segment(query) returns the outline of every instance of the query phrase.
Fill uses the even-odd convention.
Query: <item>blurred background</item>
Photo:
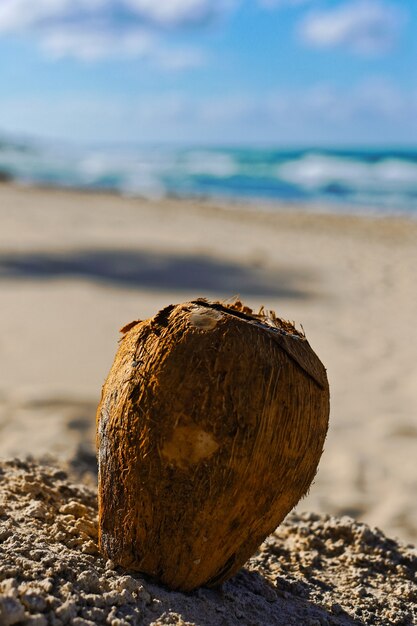
[[[403,539],[415,541],[417,534],[417,322],[417,223],[417,4],[412,0],[58,0],[0,0],[0,457],[58,458],[79,479],[95,482],[94,413],[117,346],[119,328],[133,319],[146,319],[168,304],[201,297],[226,300],[238,295],[256,311],[262,305],[305,329],[309,341],[329,370],[332,423],[316,482],[299,509],[357,517]]]
[[[396,2],[385,0],[159,0],[1,0],[0,15],[0,169],[3,179],[10,177],[23,182],[113,190],[128,194],[155,197],[166,195],[297,201],[324,206],[342,204],[388,212],[417,210],[417,135],[416,42],[417,10],[414,0]]]

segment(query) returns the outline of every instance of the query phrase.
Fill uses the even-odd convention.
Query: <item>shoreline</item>
[[[149,318],[164,306],[202,296],[223,301],[238,295],[256,311],[262,304],[284,318],[303,325],[310,343],[328,370],[331,394],[330,429],[318,475],[308,497],[300,503],[298,509],[355,517],[404,540],[417,540],[417,504],[412,497],[417,485],[413,464],[417,451],[417,362],[415,350],[417,343],[415,273],[417,262],[417,222],[405,218],[365,217],[297,211],[257,212],[186,200],[149,201],[109,195],[0,185],[0,276],[2,295],[0,318],[0,457],[53,454],[65,462],[94,464],[94,416],[102,384],[112,362],[119,337],[118,329],[132,320]]]
[[[324,202],[319,200],[312,202],[305,202],[298,200],[273,199],[242,197],[202,196],[189,194],[182,196],[169,193],[163,196],[152,196],[129,194],[116,189],[94,188],[40,184],[33,183],[27,184],[16,179],[0,181],[0,189],[9,187],[18,191],[31,191],[50,194],[56,193],[100,198],[114,198],[122,201],[161,205],[168,204],[192,206],[198,205],[213,210],[240,212],[245,214],[266,215],[283,215],[287,214],[329,218],[372,221],[386,221],[390,223],[403,222],[417,222],[417,212],[412,210],[378,211],[377,207],[366,205],[359,206],[354,204]]]

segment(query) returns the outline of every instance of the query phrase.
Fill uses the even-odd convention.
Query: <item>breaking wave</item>
[[[325,150],[321,149],[279,150],[252,148],[217,148],[129,147],[85,148],[54,144],[38,144],[27,142],[0,141],[0,181],[12,178],[21,183],[86,189],[109,190],[130,195],[157,198],[168,196],[187,197],[206,197],[253,201],[294,202],[329,210],[355,208],[363,212],[369,211],[388,213],[404,212],[417,214],[417,150]]]

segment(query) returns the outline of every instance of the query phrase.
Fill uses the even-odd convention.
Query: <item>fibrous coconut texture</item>
[[[166,307],[151,319],[127,325],[112,367],[104,386],[97,416],[97,435],[99,470],[99,542],[102,553],[118,565],[145,573],[173,589],[190,590],[202,585],[215,586],[233,575],[277,526],[307,491],[315,475],[328,427],[329,391],[325,369],[304,336],[287,322],[261,312],[257,315],[239,302],[227,306],[200,299]]]

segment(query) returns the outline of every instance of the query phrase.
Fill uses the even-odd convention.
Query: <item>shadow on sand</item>
[[[122,288],[157,290],[190,290],[202,294],[212,292],[231,297],[235,295],[266,296],[301,299],[312,296],[305,287],[313,278],[310,270],[301,271],[290,268],[264,269],[200,255],[159,254],[141,251],[113,249],[103,250],[81,250],[64,253],[45,253],[37,252],[21,254],[0,254],[0,280],[11,279],[25,279],[44,280],[61,278],[72,279],[76,278]]]
[[[163,607],[170,606],[171,611],[181,616],[182,620],[200,626],[217,626],[241,624],[257,626],[274,626],[334,624],[336,626],[366,626],[363,622],[352,617],[340,607],[336,615],[324,608],[311,597],[313,587],[306,582],[301,586],[298,580],[292,584],[293,590],[286,591],[290,584],[287,580],[279,578],[276,587],[259,573],[242,568],[237,575],[216,589],[201,588],[188,594],[168,590],[148,582],[147,588],[155,598],[161,601]],[[148,619],[144,618],[143,625],[148,626],[161,616],[156,609],[155,614]]]

